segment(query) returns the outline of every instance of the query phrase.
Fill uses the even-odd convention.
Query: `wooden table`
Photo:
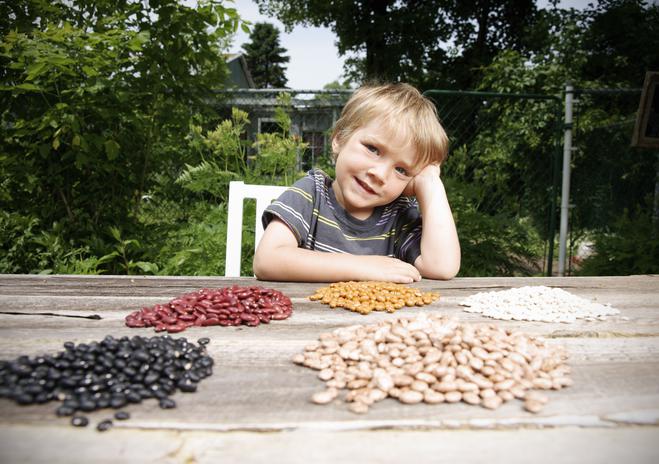
[[[133,417],[102,434],[93,425],[113,414],[109,409],[88,414],[92,424],[84,430],[72,427],[67,419],[54,416],[55,404],[21,406],[0,398],[0,463],[29,462],[306,462],[571,462],[659,462],[659,275],[591,278],[461,278],[446,282],[425,280],[413,286],[442,293],[440,299],[431,306],[402,310],[398,314],[414,315],[424,311],[459,317],[462,322],[494,322],[482,316],[463,312],[458,303],[476,292],[531,285],[557,286],[585,298],[613,305],[623,313],[599,322],[580,321],[573,324],[493,321],[504,327],[521,329],[567,347],[574,386],[549,393],[550,403],[537,415],[526,412],[519,401],[511,401],[495,411],[465,404],[404,405],[390,398],[373,406],[366,416],[348,412],[345,402],[321,406],[310,403],[309,397],[323,386],[314,371],[292,364],[291,357],[323,332],[354,324],[367,324],[395,316],[386,313],[358,314],[330,308],[305,298],[321,285],[311,284],[258,282],[264,286],[279,289],[293,299],[294,313],[289,319],[255,327],[195,327],[178,334],[194,341],[203,336],[212,338],[207,350],[216,362],[213,375],[201,382],[196,394],[175,393],[178,409],[162,410],[153,399],[127,407]],[[255,284],[254,279],[172,277],[0,275],[0,359],[12,359],[24,353],[31,356],[60,351],[64,341],[87,342],[111,336],[156,335],[151,329],[129,329],[122,320],[130,312],[200,288]],[[72,317],[98,315],[100,319]]]

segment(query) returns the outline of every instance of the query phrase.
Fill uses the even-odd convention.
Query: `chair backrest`
[[[227,224],[226,259],[225,277],[240,277],[240,271],[243,221],[243,199],[248,198],[256,199],[255,250],[263,234],[263,229],[261,219],[264,210],[270,203],[286,190],[285,186],[258,185],[248,184],[241,181],[230,181],[229,186],[228,219]]]

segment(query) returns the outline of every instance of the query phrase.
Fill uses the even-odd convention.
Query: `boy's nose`
[[[382,184],[385,182],[387,175],[387,166],[383,163],[379,163],[374,165],[369,168],[367,172],[369,175],[371,177],[380,184]]]

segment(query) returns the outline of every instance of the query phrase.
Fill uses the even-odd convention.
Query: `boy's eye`
[[[373,153],[377,153],[378,151],[377,147],[374,146],[369,144],[365,144],[366,149]]]
[[[395,168],[397,172],[405,176],[409,175],[408,174],[406,169],[401,167],[397,167]]]

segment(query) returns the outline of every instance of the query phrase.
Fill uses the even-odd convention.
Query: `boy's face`
[[[419,169],[416,165],[417,154],[413,145],[403,131],[392,131],[388,125],[378,118],[355,131],[349,138],[340,143],[335,137],[332,142],[333,151],[337,153],[336,164],[336,179],[333,186],[337,200],[351,215],[359,219],[367,219],[372,213],[374,208],[391,202],[401,195]]]

